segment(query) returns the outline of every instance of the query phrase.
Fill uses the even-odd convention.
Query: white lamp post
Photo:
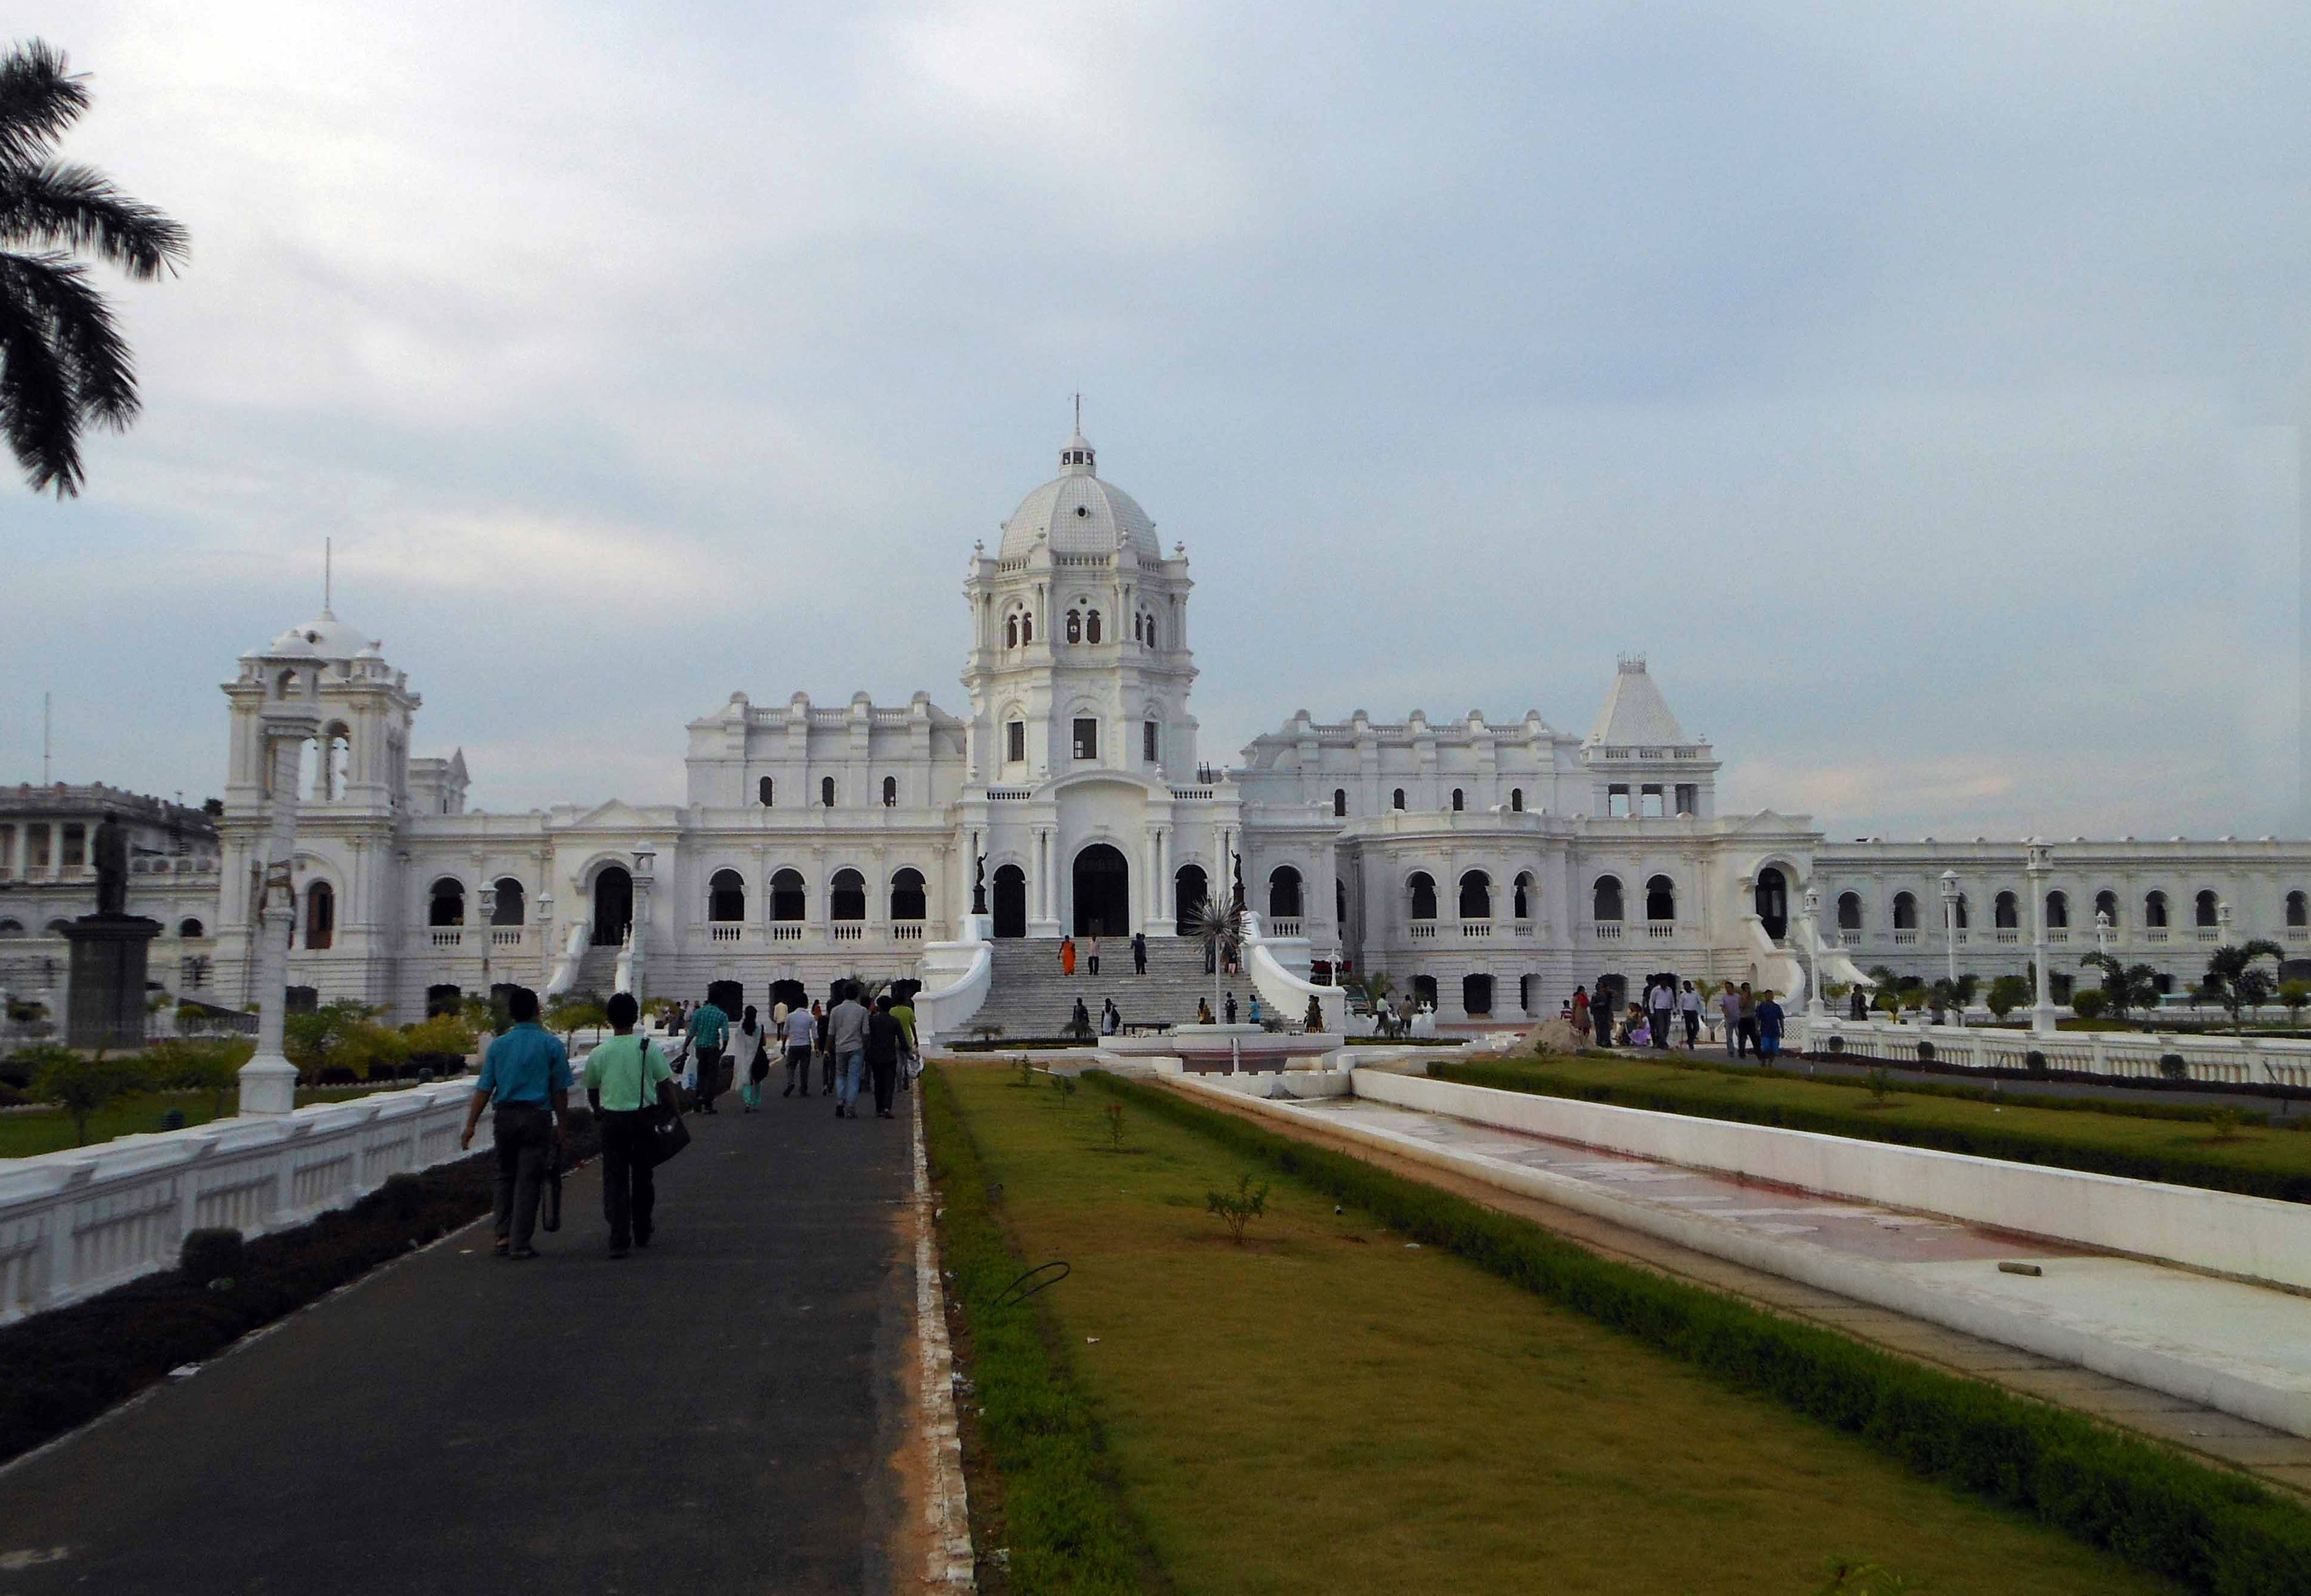
[[[494,938],[493,933],[497,891],[494,882],[484,881],[478,889],[481,946],[482,953],[483,995],[486,1002],[493,995],[492,969],[492,947]]]
[[[554,954],[553,911],[554,901],[551,891],[541,891],[536,901],[536,919],[540,929],[541,969],[540,991],[544,993],[552,981]]]
[[[1818,923],[1820,895],[1817,887],[1810,884],[1803,892],[1801,902],[1805,937],[1809,955],[1810,987],[1806,1008],[1809,1033],[1806,1044],[1810,1048],[1816,1044],[1827,1016],[1822,991],[1821,942]]]
[[[1947,977],[1951,986],[1955,987],[1958,974],[1955,956],[1958,903],[1960,895],[1958,876],[1954,870],[1946,870],[1939,879],[1940,893],[1945,913]]]
[[[2026,873],[2031,884],[2034,913],[2033,950],[2036,996],[2032,1028],[2035,1035],[2050,1036],[2056,1033],[2055,1010],[2050,996],[2050,977],[2046,959],[2045,894],[2045,882],[2051,867],[2051,849],[2034,838],[2026,846]]]
[[[303,745],[317,735],[319,724],[318,696],[319,658],[314,650],[292,632],[258,658],[266,695],[259,712],[260,754],[267,775],[270,811],[263,842],[263,865],[256,934],[254,992],[260,1011],[256,1052],[238,1072],[240,1114],[286,1114],[293,1110],[297,1073],[283,1050],[289,939],[293,914],[292,876],[297,832],[299,759]]]
[[[631,961],[632,994],[639,1004],[642,999],[644,982],[643,974],[649,893],[654,879],[654,866],[657,851],[653,845],[646,842],[634,850],[633,898],[629,932],[632,955]]]

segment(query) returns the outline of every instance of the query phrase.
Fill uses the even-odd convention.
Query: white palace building
[[[327,612],[242,658],[230,701],[229,771],[208,903],[187,909],[182,873],[133,878],[130,909],[165,919],[153,968],[163,980],[196,955],[212,1001],[258,1002],[252,947],[266,859],[289,860],[292,989],[387,1005],[399,1020],[494,983],[693,998],[727,981],[756,1004],[854,974],[999,983],[1004,940],[1061,936],[1172,938],[1196,903],[1240,881],[1269,956],[1292,978],[1261,989],[1304,1011],[1303,976],[1378,970],[1434,1001],[1443,1023],[1510,1023],[1557,1010],[1576,983],[1666,971],[1798,988],[1797,924],[1810,894],[1832,981],[1879,964],[1924,975],[2021,973],[2042,913],[2058,999],[2106,914],[2111,951],[2153,965],[2187,990],[2214,942],[2263,937],[2310,954],[2311,845],[2266,840],[2052,842],[2031,869],[2022,842],[1827,842],[1803,815],[1720,812],[1714,748],[1687,734],[1640,658],[1623,660],[1586,732],[1522,718],[1317,721],[1302,711],[1222,769],[1204,763],[1190,702],[1190,562],[1129,495],[1098,475],[1094,449],[1079,433],[965,571],[969,641],[959,715],[920,692],[903,705],[732,698],[689,725],[686,804],[601,803],[509,815],[469,811],[464,759],[414,756],[420,697],[372,640]],[[26,818],[0,813],[0,935],[41,936],[70,849],[39,839]],[[39,917],[11,916],[10,903],[38,888]]]

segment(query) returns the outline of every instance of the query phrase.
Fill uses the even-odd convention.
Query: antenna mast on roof
[[[1074,431],[1077,435],[1081,436],[1081,396],[1079,390],[1073,396],[1074,403]]]

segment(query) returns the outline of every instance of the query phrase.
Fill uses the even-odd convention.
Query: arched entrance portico
[[[1178,934],[1184,936],[1191,935],[1194,923],[1202,912],[1208,894],[1206,873],[1200,866],[1189,864],[1180,868],[1175,876],[1175,925]]]
[[[1129,865],[1121,850],[1103,842],[1086,846],[1077,855],[1073,868],[1073,924],[1076,936],[1128,937],[1130,933]]]
[[[1005,864],[996,870],[991,883],[990,907],[993,936],[1000,938],[1025,938],[1027,928],[1026,885],[1025,874],[1017,865]]]

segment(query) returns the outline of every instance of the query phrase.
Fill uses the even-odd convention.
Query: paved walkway
[[[340,1592],[865,1591],[913,1588],[920,1557],[902,1540],[916,1525],[905,1487],[914,1301],[909,1118],[835,1121],[828,1099],[770,1100],[760,1115],[739,1117],[732,1095],[722,1116],[693,1121],[694,1145],[659,1173],[658,1235],[649,1251],[610,1261],[595,1168],[569,1178],[563,1225],[530,1264],[493,1259],[486,1222],[320,1304],[81,1435],[0,1473],[0,1592]]]

